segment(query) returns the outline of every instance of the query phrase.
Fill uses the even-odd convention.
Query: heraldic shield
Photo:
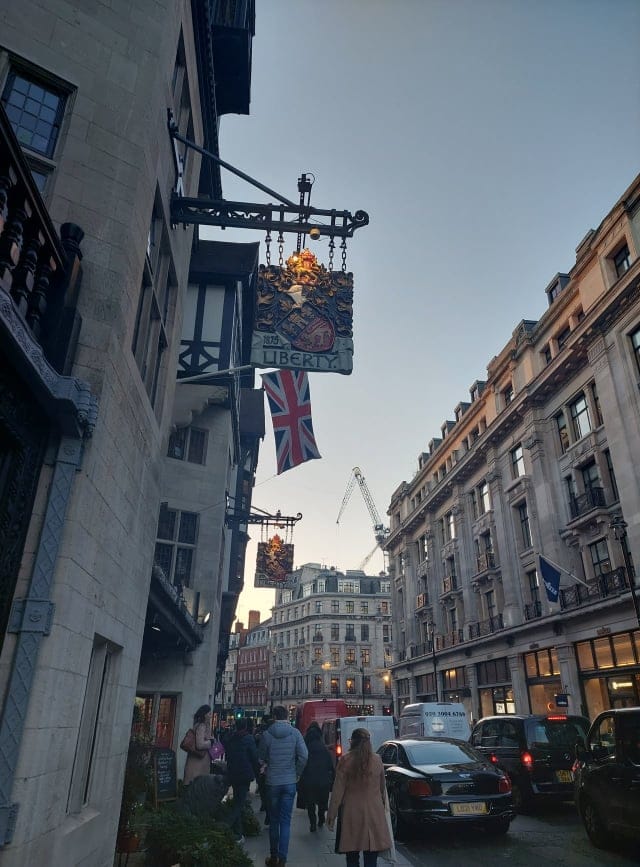
[[[351,273],[326,270],[309,250],[305,249],[286,260],[286,267],[259,266],[256,318],[252,342],[251,362],[258,367],[263,367],[349,374],[353,366],[353,277]]]
[[[289,543],[285,543],[277,533],[266,542],[258,542],[254,586],[262,588],[274,588],[286,586],[287,575],[293,571],[294,545]]]

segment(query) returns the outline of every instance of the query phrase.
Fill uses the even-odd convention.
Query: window
[[[602,539],[589,545],[589,549],[594,576],[599,577],[611,571],[611,565],[609,555],[607,540]]]
[[[630,339],[638,373],[640,373],[640,328],[638,328],[630,334]]]
[[[474,519],[479,517],[478,504],[478,500],[476,490],[472,489],[469,493],[470,501],[471,501],[472,515]]]
[[[340,667],[340,649],[337,647],[331,647],[330,651],[331,661],[331,665],[334,667]]]
[[[46,182],[54,168],[50,161],[54,156],[65,108],[67,94],[61,89],[22,70],[12,68],[9,73],[2,97],[2,102],[12,127],[20,144],[35,156],[27,155],[32,174],[40,192],[44,192]],[[45,159],[38,159],[36,153]]]
[[[359,592],[359,583],[352,580],[339,580],[338,583],[338,592],[351,594]]]
[[[185,460],[189,462],[201,465],[205,463],[207,438],[207,431],[191,427],[181,427],[171,434],[169,439],[168,456],[178,460]]]
[[[361,624],[361,641],[368,641],[369,639],[369,625],[367,624]]]
[[[368,601],[365,601],[360,603],[360,613],[363,615],[368,615],[369,611],[369,605]]]
[[[528,512],[527,503],[523,502],[518,505],[517,508],[518,517],[520,528],[521,542],[524,549],[532,547],[532,542]]]
[[[96,636],[93,643],[74,761],[67,808],[68,813],[78,813],[91,799],[93,784],[99,787],[102,781],[102,774],[107,772],[107,767],[98,768],[102,756],[100,738],[106,720],[109,731],[111,727],[108,717],[103,712],[108,702],[108,696],[112,687],[114,662],[117,648]]]
[[[600,480],[597,466],[594,460],[581,469],[581,474],[585,493],[591,496],[593,501],[594,490],[600,489]]]
[[[619,496],[615,474],[611,456],[609,449],[604,452],[611,490],[614,502],[619,500]]]
[[[390,581],[380,581],[380,592],[383,593],[390,593]]]
[[[198,514],[193,512],[181,512],[170,508],[164,503],[160,510],[155,551],[155,564],[161,568],[166,578],[170,581],[181,591],[184,586],[188,587],[190,582],[194,554],[197,540],[198,520]]]
[[[568,450],[570,443],[566,420],[564,412],[561,412],[556,415],[556,422],[560,444],[561,452],[564,453]]]
[[[603,419],[600,402],[595,382],[591,386],[592,405],[594,412],[596,424],[596,427],[603,425],[604,422]]]
[[[388,615],[389,613],[389,605],[388,601],[381,601],[380,604],[380,613],[383,615]]]
[[[522,445],[520,444],[511,451],[511,459],[512,477],[515,479],[525,475],[524,459]]]
[[[318,614],[322,614],[323,612],[323,602],[320,600],[316,600],[315,603],[315,613]]]
[[[616,275],[619,278],[629,269],[631,264],[629,248],[626,243],[611,257],[613,263]]]
[[[330,637],[332,641],[338,641],[339,639],[339,624],[332,624],[331,627],[331,635]]]
[[[348,614],[354,614],[355,607],[353,601],[346,601],[345,604],[345,613]]]
[[[383,641],[388,643],[391,639],[391,635],[390,628],[389,624],[383,624],[382,631]]]
[[[569,406],[572,422],[573,433],[576,440],[579,440],[591,432],[591,423],[585,395],[583,393]]]
[[[146,256],[143,272],[131,348],[152,406],[159,412],[158,397],[162,392],[167,366],[165,354],[169,341],[169,331],[173,314],[176,286],[177,282],[170,259],[168,242],[163,229],[162,240],[158,243],[153,260]],[[161,211],[160,206],[156,205],[152,219],[152,226],[160,217]]]
[[[558,349],[562,349],[568,340],[572,331],[568,325],[558,334],[556,338],[558,346]]]
[[[352,624],[347,624],[346,626],[345,641],[355,641],[355,626]]]
[[[483,514],[491,510],[491,503],[488,483],[484,481],[478,486],[479,503],[480,513]]]
[[[321,675],[314,675],[314,681],[313,694],[321,694],[323,686],[322,677]]]
[[[514,391],[513,384],[509,382],[509,384],[502,392],[505,407],[509,405],[513,401],[514,395]]]
[[[540,588],[537,570],[534,570],[527,572],[527,580],[531,602],[535,603],[539,603],[540,599]]]
[[[361,648],[361,665],[370,665],[371,659],[371,652],[369,648]]]
[[[548,343],[543,349],[541,353],[545,366],[549,364],[552,360],[552,353],[551,348]]]
[[[345,683],[345,690],[348,695],[355,694],[356,690],[355,683],[355,679],[352,677],[347,677]]]
[[[354,665],[356,661],[356,652],[354,648],[350,648],[345,651],[345,665]]]
[[[331,602],[331,613],[334,614],[339,614],[339,600],[332,599]]]

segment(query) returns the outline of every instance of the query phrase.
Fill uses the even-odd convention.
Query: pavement
[[[309,822],[306,809],[293,808],[290,843],[286,867],[339,867],[345,867],[345,854],[335,854],[335,832],[329,831],[326,825],[312,833],[309,829]],[[260,813],[260,797],[256,794],[250,794],[249,801],[254,813],[259,819],[263,829],[260,836],[246,838],[243,847],[255,864],[264,867],[265,859],[270,854],[268,827],[264,825],[264,813]],[[411,867],[410,862],[397,851],[396,867]],[[390,867],[390,862],[378,857],[378,867]]]

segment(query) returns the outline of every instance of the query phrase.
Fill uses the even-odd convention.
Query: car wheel
[[[501,818],[492,820],[488,823],[487,828],[488,833],[495,835],[503,835],[508,832],[510,825],[510,818]]]
[[[391,823],[394,839],[405,836],[407,831],[407,825],[400,815],[398,809],[397,796],[395,792],[389,792],[388,795],[389,799],[389,803]]]
[[[590,840],[597,848],[606,848],[610,841],[610,836],[597,808],[591,800],[585,800],[582,806],[582,816],[585,829]]]

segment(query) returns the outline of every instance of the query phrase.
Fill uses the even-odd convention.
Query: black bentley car
[[[506,833],[514,816],[510,781],[507,775],[476,751],[466,742],[449,738],[402,738],[385,742],[377,751],[384,764],[393,830],[396,836],[401,835],[410,827],[430,825],[477,825],[496,835]]]

